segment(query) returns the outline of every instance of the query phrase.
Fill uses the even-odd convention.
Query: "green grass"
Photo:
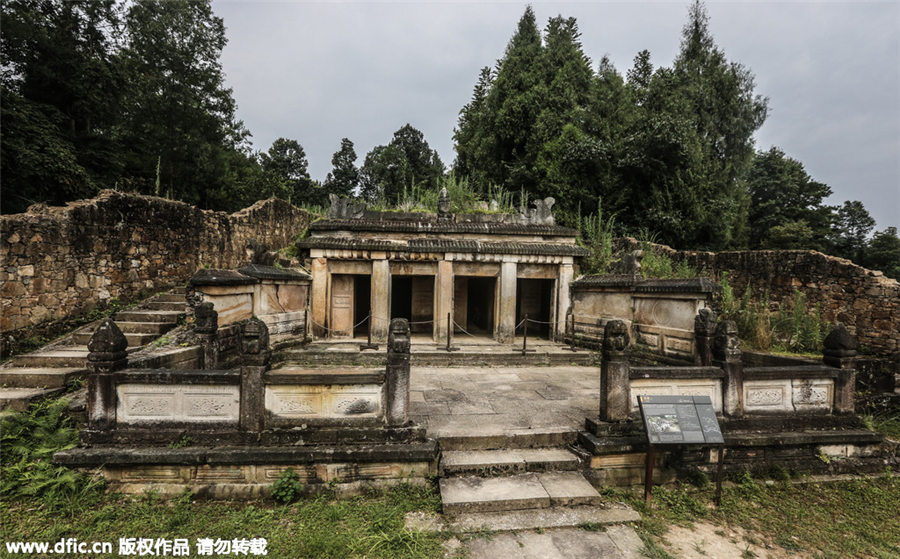
[[[628,503],[641,513],[643,520],[638,530],[647,547],[646,555],[650,557],[666,557],[666,552],[660,544],[669,524],[689,525],[694,521],[701,520],[723,525],[738,525],[766,540],[769,545],[777,546],[788,552],[808,551],[812,556],[826,559],[860,557],[888,558],[900,555],[900,478],[888,475],[827,483],[792,483],[783,481],[770,485],[745,475],[737,485],[723,489],[722,505],[718,510],[712,507],[714,488],[699,489],[688,486],[654,488],[651,507],[645,506],[641,493],[626,491],[611,491],[613,496]]]

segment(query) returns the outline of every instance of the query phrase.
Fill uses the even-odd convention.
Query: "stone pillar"
[[[386,424],[390,427],[405,426],[409,420],[410,349],[410,329],[407,319],[397,318],[391,320],[388,338],[388,356],[384,390],[385,416]]]
[[[311,330],[313,338],[325,338],[328,332],[321,325],[326,325],[327,307],[327,285],[328,281],[327,264],[327,258],[313,258],[311,264],[312,288],[311,303],[311,317],[312,326]]]
[[[826,337],[824,341],[823,361],[826,365],[840,369],[838,376],[835,380],[834,395],[834,412],[841,414],[851,414],[855,412],[855,387],[856,383],[855,360],[857,353],[857,339],[853,337],[842,323],[837,323],[830,333]]]
[[[627,326],[623,320],[609,320],[605,326],[602,350],[600,399],[600,420],[605,421],[622,421],[628,419],[630,408],[631,396],[629,373],[630,367],[625,355],[625,350],[627,346]]]
[[[735,321],[727,320],[718,323],[716,327],[712,351],[713,365],[722,368],[725,372],[723,391],[723,410],[726,416],[739,417],[743,415],[743,365],[741,358],[740,342]]]
[[[114,428],[116,424],[117,394],[113,376],[116,371],[123,369],[127,366],[127,339],[112,319],[107,318],[100,325],[92,336],[88,344],[88,359],[89,367],[87,405],[88,427],[93,430],[102,430]]]
[[[240,425],[243,430],[257,432],[263,430],[265,413],[265,386],[263,382],[263,375],[268,370],[270,357],[268,328],[264,322],[255,318],[250,320],[245,324],[242,332],[241,349],[241,384],[240,407]]]
[[[699,366],[711,366],[713,361],[712,354],[712,348],[717,319],[715,313],[710,308],[702,308],[699,312],[694,321],[695,338],[695,364]]]
[[[390,262],[386,258],[372,261],[371,292],[372,337],[373,341],[383,342],[387,341],[390,316],[389,298],[390,294]]]
[[[218,313],[214,309],[213,302],[202,302],[196,306],[194,315],[195,319],[194,326],[194,330],[200,342],[203,352],[203,368],[207,370],[213,370],[217,368],[218,362],[218,342],[217,338],[218,324]]]
[[[499,342],[504,343],[512,341],[515,335],[517,271],[517,263],[513,261],[505,261],[501,263],[499,280],[498,322],[495,337]]]
[[[571,296],[571,289],[570,285],[574,277],[574,266],[570,263],[564,263],[559,266],[559,276],[557,288],[557,295],[556,330],[556,340],[564,340],[566,335],[567,324],[563,317],[568,317],[569,312],[573,310]]]
[[[434,318],[435,324],[434,331],[434,338],[437,343],[445,343],[447,334],[447,314],[450,313],[452,319],[453,303],[453,261],[438,261],[435,293]]]

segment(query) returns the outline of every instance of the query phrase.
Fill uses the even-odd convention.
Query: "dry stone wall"
[[[309,214],[279,199],[264,200],[233,214],[203,210],[180,202],[107,190],[94,199],[73,202],[64,207],[32,206],[27,213],[0,216],[0,294],[3,300],[0,330],[8,340],[10,332],[21,331],[83,313],[114,298],[128,300],[143,292],[163,289],[186,282],[199,267],[234,268],[248,262],[249,249],[278,249],[286,246],[309,225]]]
[[[710,252],[698,251],[678,251],[663,245],[653,245],[660,251],[676,260],[685,260],[695,269],[720,281],[725,272],[737,298],[750,288],[756,293],[767,292],[774,307],[793,297],[795,290],[805,293],[810,305],[819,305],[825,320],[844,323],[852,335],[856,335],[863,350],[870,354],[891,355],[900,352],[900,282],[886,277],[881,272],[866,269],[847,260],[810,250],[773,250]],[[620,252],[638,249],[641,243],[631,237],[615,240],[614,251]]]

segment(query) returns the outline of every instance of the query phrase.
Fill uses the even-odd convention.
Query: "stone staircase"
[[[83,377],[87,371],[87,345],[97,324],[93,324],[77,331],[62,340],[31,353],[16,356],[0,368],[0,409],[24,410],[31,401],[57,394],[63,391],[68,383],[74,379]],[[114,319],[128,340],[129,352],[134,351],[158,338],[177,326],[179,319],[185,312],[185,288],[179,286],[168,292],[156,295],[145,301],[138,308],[117,312]]]
[[[462,531],[511,531],[620,523],[639,520],[639,515],[623,505],[608,505],[581,472],[582,459],[566,447],[572,435],[558,431],[536,432],[532,434],[506,437],[496,436],[459,436],[439,439],[442,451],[439,469],[442,476],[439,483],[445,519],[450,529]]]

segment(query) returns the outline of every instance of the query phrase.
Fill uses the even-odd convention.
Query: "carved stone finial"
[[[330,219],[361,219],[364,215],[366,207],[365,203],[346,198],[340,197],[335,194],[329,194],[330,205],[326,215]]]
[[[621,320],[609,320],[604,327],[603,350],[603,359],[609,361],[618,361],[623,359],[625,350],[628,344],[628,331],[625,322]]]
[[[194,313],[195,320],[194,325],[195,332],[199,334],[214,334],[218,328],[218,313],[214,310],[214,306],[212,302],[201,302],[196,307]]]
[[[858,346],[856,338],[852,336],[844,324],[838,322],[823,341],[823,359],[824,363],[830,366],[846,369],[853,368],[853,361],[857,354],[857,350]]]
[[[712,337],[715,334],[717,318],[715,312],[709,308],[701,308],[694,322],[695,335]]]
[[[385,408],[385,420],[388,426],[395,427],[405,425],[409,422],[410,347],[410,330],[408,320],[403,318],[395,318],[390,321],[388,337],[388,356],[385,383],[386,404]]]
[[[546,225],[555,225],[555,220],[552,212],[552,208],[555,203],[555,199],[552,197],[548,197],[542,200],[535,200],[532,202],[535,207],[530,214],[531,222],[535,224]]]
[[[637,279],[642,278],[642,268],[643,250],[638,249],[624,254],[622,258],[625,274],[630,275]]]
[[[443,220],[450,219],[451,215],[451,204],[449,194],[446,188],[444,187],[440,190],[438,202],[438,217]]]
[[[128,343],[126,338],[114,321],[110,318],[106,318],[95,331],[88,343],[88,361],[96,373],[111,372],[124,368],[127,364],[127,349]]]
[[[269,342],[269,331],[267,325],[259,319],[254,318],[248,321],[244,326],[242,340],[242,350],[245,355],[257,355],[262,354],[268,350]]]
[[[393,354],[410,354],[410,327],[407,319],[401,318],[393,318],[390,323],[388,337],[388,351],[389,357]]]
[[[731,362],[740,361],[741,357],[740,342],[738,335],[738,330],[735,322],[731,320],[726,320],[718,323],[716,327],[713,345],[713,359],[720,362]]]

